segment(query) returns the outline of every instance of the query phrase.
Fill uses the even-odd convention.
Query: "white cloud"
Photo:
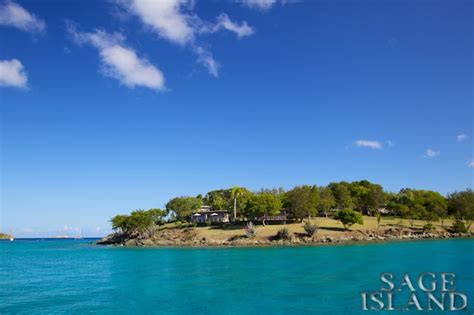
[[[467,139],[469,137],[466,134],[462,133],[458,135],[457,134],[456,140],[457,142],[461,142]]]
[[[227,14],[223,13],[221,13],[218,18],[218,21],[214,28],[215,30],[216,31],[222,28],[233,32],[240,38],[254,34],[254,29],[248,25],[247,21],[243,21],[240,25],[230,20],[230,19]]]
[[[78,44],[90,44],[99,50],[102,63],[102,74],[116,79],[126,86],[130,87],[141,86],[156,90],[165,90],[165,82],[163,73],[146,59],[138,57],[136,53],[132,48],[125,46],[124,42],[125,38],[119,33],[110,34],[102,30],[96,30],[93,32],[78,32],[72,23],[68,23],[68,30]]]
[[[438,150],[431,149],[427,149],[425,153],[426,153],[426,157],[431,158],[432,158],[436,157],[440,155],[440,151]]]
[[[250,8],[252,8],[264,10],[270,9],[277,1],[278,0],[242,0],[242,3],[246,6]]]
[[[15,58],[11,60],[6,60],[0,61],[0,86],[7,86],[21,88],[27,88],[27,75],[21,62]]]
[[[218,16],[216,24],[203,21],[192,11],[194,4],[194,0],[162,0],[158,1],[150,0],[116,0],[118,4],[122,7],[130,14],[138,17],[144,25],[149,28],[160,37],[173,43],[183,46],[189,45],[197,56],[198,62],[204,65],[212,76],[218,77],[219,65],[213,57],[211,52],[206,50],[200,45],[196,43],[196,37],[201,34],[208,33],[214,33],[223,29],[233,32],[240,38],[254,34],[254,29],[245,21],[239,24],[233,21],[224,13]]]
[[[218,77],[220,65],[215,61],[211,53],[203,48],[199,46],[194,46],[194,50],[198,57],[198,62],[205,66],[210,74],[214,76],[214,77]]]
[[[0,25],[7,26],[11,26],[27,32],[35,33],[39,33],[44,31],[46,27],[45,22],[34,15],[19,5],[11,1],[7,1],[0,5]]]
[[[382,148],[382,144],[378,141],[372,140],[358,140],[354,143],[357,147],[361,147],[373,149],[380,149]]]
[[[474,168],[474,159],[468,162],[468,167],[470,168]]]
[[[187,0],[162,0],[158,1],[150,0],[126,0],[124,1],[118,1],[129,11],[140,18],[144,24],[152,28],[160,36],[175,43],[183,45],[193,40],[194,38],[195,28],[194,26],[198,21],[195,16],[190,15],[183,12],[184,8],[188,5],[191,5],[191,2]]]

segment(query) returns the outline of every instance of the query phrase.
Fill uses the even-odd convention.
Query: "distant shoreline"
[[[15,241],[23,241],[42,240],[46,240],[50,241],[57,240],[99,240],[105,237],[101,236],[98,236],[96,237],[82,237],[81,239],[77,239],[73,237],[62,238],[50,237],[13,237]],[[10,239],[6,238],[4,239],[0,239],[0,241],[7,241]]]
[[[8,240],[12,238],[13,238],[13,236],[9,234],[4,233],[0,233],[0,240]]]

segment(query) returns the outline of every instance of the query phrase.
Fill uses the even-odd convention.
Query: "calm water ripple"
[[[0,314],[45,314],[64,313],[71,314],[94,313],[109,314],[113,313],[180,314],[368,314],[361,310],[361,291],[379,291],[381,284],[378,276],[383,272],[390,272],[399,277],[406,271],[415,278],[420,272],[456,272],[456,289],[467,294],[469,306],[465,314],[473,314],[474,296],[474,240],[452,240],[340,246],[261,248],[190,249],[176,248],[137,249],[94,246],[91,240],[17,240],[13,242],[0,242]]]

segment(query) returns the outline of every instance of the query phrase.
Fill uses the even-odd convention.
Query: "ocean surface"
[[[422,272],[451,272],[456,274],[455,283],[456,291],[466,294],[468,301],[468,310],[452,314],[474,314],[474,240],[451,240],[306,247],[248,248],[116,248],[93,245],[93,239],[77,240],[20,240],[0,242],[0,314],[82,314],[86,313],[115,314],[357,314],[397,314],[401,312],[387,312],[363,311],[361,293],[379,291],[382,284],[379,277],[382,272],[394,273],[395,279],[400,279],[406,271],[414,280]],[[403,314],[427,314],[409,310]],[[399,298],[402,304],[406,300],[401,292]],[[428,314],[443,313],[434,311]]]

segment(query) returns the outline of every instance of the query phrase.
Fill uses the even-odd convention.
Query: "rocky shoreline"
[[[271,238],[258,238],[260,237],[249,238],[245,236],[236,236],[223,240],[210,239],[203,237],[199,237],[195,230],[191,228],[185,229],[169,229],[157,231],[146,237],[129,237],[122,234],[112,234],[96,242],[96,244],[103,245],[135,247],[235,247],[239,246],[243,247],[305,245],[342,244],[376,242],[410,240],[443,239],[460,238],[472,238],[474,234],[473,232],[466,234],[436,231],[425,232],[402,228],[397,228],[380,231],[349,231],[337,236],[329,235],[316,235],[312,237],[296,234],[285,240],[278,240]]]

